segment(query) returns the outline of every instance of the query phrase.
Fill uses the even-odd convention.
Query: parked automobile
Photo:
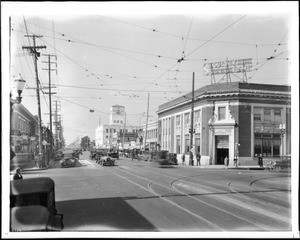
[[[115,164],[115,159],[109,156],[102,156],[98,162],[100,165],[104,166],[108,165],[110,166],[114,166]]]
[[[36,178],[23,179],[12,181],[10,183],[10,230],[19,232],[22,231],[59,231],[63,229],[63,214],[57,214],[55,198],[55,185],[53,179],[46,177],[38,177]]]
[[[108,152],[110,153],[106,154],[112,158],[120,159],[119,158],[119,153],[116,151],[112,151],[114,152]]]
[[[101,158],[102,157],[107,155],[108,154],[108,150],[106,149],[97,149],[94,151],[93,158],[94,159],[96,160],[96,163],[100,163],[99,162]]]
[[[65,167],[75,167],[77,158],[76,157],[75,155],[74,157],[74,151],[70,150],[66,151],[63,152],[63,157],[61,161],[60,160],[60,164],[62,168]]]
[[[63,151],[65,150],[62,149],[60,149],[56,151],[54,155],[54,160],[58,160],[57,161],[62,159],[63,155]]]
[[[289,170],[291,169],[291,156],[289,155],[285,155],[287,156],[281,156],[283,157],[279,160],[274,160],[270,162],[266,165],[266,169],[270,171],[274,171]]]

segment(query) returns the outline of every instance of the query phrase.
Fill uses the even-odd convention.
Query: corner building
[[[291,87],[282,85],[253,84],[242,82],[229,82],[231,83],[212,84],[195,90],[194,95],[194,116],[193,149],[194,153],[200,152],[201,156],[201,165],[213,165],[224,164],[224,159],[227,155],[229,159],[229,165],[234,165],[233,161],[235,154],[238,156],[238,163],[240,166],[245,165],[257,165],[257,158],[259,154],[263,154],[265,164],[274,158],[278,158],[282,155],[286,155],[291,154]],[[192,92],[159,106],[158,115],[158,142],[162,150],[166,150],[177,153],[179,163],[182,163],[181,156],[185,154],[185,165],[189,162],[190,141],[191,115]]]

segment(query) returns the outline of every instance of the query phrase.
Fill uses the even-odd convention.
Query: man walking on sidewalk
[[[199,165],[200,167],[201,163],[200,165],[201,156],[199,152],[198,152],[196,156],[197,160],[197,167]]]

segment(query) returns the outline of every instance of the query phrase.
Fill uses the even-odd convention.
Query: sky
[[[293,89],[297,89],[299,77],[295,74],[299,65],[298,61],[299,29],[295,2],[278,2],[231,2],[226,3],[208,2],[92,2],[87,3],[35,2],[2,2],[1,32],[3,37],[2,52],[2,59],[7,59],[3,65],[2,83],[4,96],[8,96],[10,91],[15,95],[13,83],[20,73],[27,82],[22,95],[22,104],[34,115],[38,114],[35,71],[33,58],[23,46],[32,46],[32,39],[24,35],[40,35],[36,40],[37,46],[47,46],[40,50],[41,55],[38,59],[38,76],[45,93],[49,80],[47,58],[43,54],[57,55],[51,58],[51,69],[58,69],[51,72],[50,77],[53,85],[52,106],[58,100],[63,120],[64,135],[67,145],[86,135],[95,140],[95,130],[99,124],[108,124],[111,105],[124,105],[127,115],[127,125],[137,126],[145,122],[149,95],[149,121],[156,121],[158,106],[191,91],[193,73],[195,73],[195,89],[211,84],[211,76],[203,76],[203,65],[207,63],[238,59],[252,58],[252,70],[246,73],[248,83],[291,85]],[[49,95],[41,93],[41,103],[42,121],[45,125],[49,123]],[[231,81],[242,81],[242,74],[231,74]],[[224,82],[223,75],[215,75],[216,82]],[[11,34],[9,39],[9,16],[11,16]]]

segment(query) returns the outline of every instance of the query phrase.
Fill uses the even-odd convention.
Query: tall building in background
[[[111,107],[110,116],[110,120],[109,124],[112,125],[123,126],[125,122],[125,106],[115,105]]]
[[[132,126],[125,123],[126,116],[125,107],[119,105],[115,105],[111,107],[109,124],[101,124],[100,121],[98,126],[95,131],[95,148],[110,148],[112,147],[121,148],[124,144],[126,149],[127,148],[134,146],[140,130],[140,126]]]

